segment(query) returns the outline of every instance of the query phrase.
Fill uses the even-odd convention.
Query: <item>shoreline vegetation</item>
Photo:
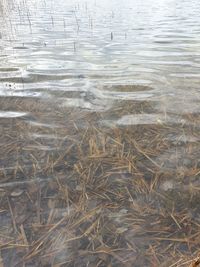
[[[1,164],[0,175],[1,179],[0,190],[0,246],[2,267],[41,266],[70,266],[102,266],[166,267],[173,266],[190,267],[198,266],[198,260],[194,261],[200,248],[200,231],[199,204],[200,146],[199,142],[200,130],[200,114],[184,114],[175,121],[170,119],[173,114],[165,114],[166,120],[159,117],[155,119],[155,111],[151,102],[143,101],[119,102],[110,110],[103,112],[94,112],[68,108],[50,99],[10,97],[0,97],[1,110],[0,121],[0,158]],[[127,118],[130,114],[137,115],[154,114],[152,123],[137,124],[137,120],[131,118],[127,123]],[[124,124],[122,117],[126,119]]]

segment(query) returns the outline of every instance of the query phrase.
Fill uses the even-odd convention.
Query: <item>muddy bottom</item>
[[[42,99],[5,97],[0,99],[1,104],[0,155],[1,166],[0,173],[1,181],[0,186],[0,245],[2,266],[7,267],[59,266],[66,267],[78,266],[83,267],[132,266],[136,267],[147,266],[188,266],[200,248],[199,241],[200,237],[199,196],[200,156],[199,129],[200,114],[186,114],[177,117],[172,114],[157,114],[152,102],[118,101],[112,109],[105,112],[96,112],[67,108],[59,103],[50,99]]]

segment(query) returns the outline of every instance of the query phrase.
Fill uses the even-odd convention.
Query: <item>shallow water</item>
[[[58,5],[51,1],[8,1],[3,9],[1,19],[1,61],[0,65],[1,95],[44,97],[54,97],[63,93],[62,99],[68,101],[68,92],[79,92],[80,103],[70,98],[69,105],[84,107],[94,111],[102,105],[102,110],[106,109],[102,102],[107,101],[112,105],[112,99],[139,99],[157,100],[159,110],[165,108],[167,112],[183,113],[197,111],[199,96],[198,90],[199,76],[199,26],[198,9],[200,4],[196,1],[183,1],[179,3],[167,0],[157,1],[133,1],[102,1],[98,3],[94,1],[60,1]],[[138,92],[115,92],[114,85],[124,85],[129,84],[146,85],[152,89]],[[111,86],[109,93],[104,91],[104,86]],[[98,107],[92,102],[98,99]]]
[[[21,1],[3,0],[0,6],[0,154],[1,237],[1,256],[4,267],[16,266],[187,266],[188,259],[199,250],[198,233],[199,225],[198,200],[200,168],[199,155],[199,146],[200,56],[200,1],[150,0],[139,1],[119,0],[88,0],[84,1],[72,0],[33,0]],[[96,215],[92,213],[100,207]],[[44,240],[41,244],[41,235]],[[112,240],[112,235],[117,237]]]

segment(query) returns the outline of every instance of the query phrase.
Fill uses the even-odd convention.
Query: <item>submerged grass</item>
[[[136,266],[166,267],[173,266],[198,266],[199,260],[191,262],[200,248],[199,192],[200,188],[199,178],[200,172],[199,115],[187,114],[178,118],[176,122],[169,120],[158,120],[150,124],[130,125],[120,124],[118,119],[129,114],[142,114],[152,109],[150,102],[137,102],[124,105],[118,103],[114,111],[101,113],[67,109],[54,102],[53,110],[49,101],[19,98],[0,98],[1,110],[8,111],[13,110],[27,112],[22,118],[1,118],[0,151],[1,168],[0,173],[1,180],[0,189],[0,249],[3,266],[91,266]],[[104,122],[112,120],[111,126]]]

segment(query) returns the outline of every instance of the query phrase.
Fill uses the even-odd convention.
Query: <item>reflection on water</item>
[[[30,0],[23,1],[1,0],[0,5],[0,166],[0,188],[0,236],[1,252],[0,259],[5,267],[16,266],[92,266],[188,266],[191,259],[199,249],[199,180],[200,174],[199,147],[200,121],[199,110],[200,92],[199,88],[200,76],[200,36],[199,1],[151,0],[147,1],[93,0],[80,1]]]
[[[0,118],[15,118],[24,116],[27,114],[24,112],[17,112],[7,111],[3,111],[1,112],[0,113]]]

